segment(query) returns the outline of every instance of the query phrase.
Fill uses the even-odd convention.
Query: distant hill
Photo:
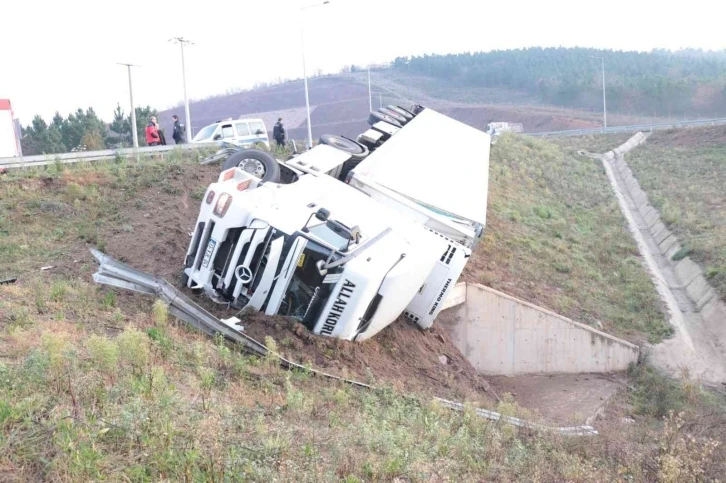
[[[703,115],[726,115],[726,51],[706,52],[697,50],[632,52],[576,48],[528,48],[514,50],[446,55],[422,56],[395,59],[392,66],[393,72],[417,75],[439,80],[443,85],[471,88],[505,88],[532,97],[538,101],[554,105],[595,109],[602,106],[601,61],[597,57],[602,57],[605,63],[607,100],[610,111],[652,113],[657,116],[682,115],[684,111]]]
[[[534,48],[484,53],[398,58],[388,67],[376,69],[372,74],[374,109],[383,103],[409,106],[414,103],[426,104],[482,130],[491,121],[523,122],[526,132],[600,127],[602,123],[601,63],[589,56],[605,57],[609,126],[658,121],[669,118],[726,116],[726,54],[695,51],[637,53],[575,48]],[[307,137],[304,89],[302,81],[296,80],[273,86],[195,101],[190,106],[194,132],[222,118],[246,116],[262,117],[270,131],[278,117],[283,117],[292,139],[303,139]],[[353,137],[365,130],[368,111],[367,75],[359,68],[351,72],[311,78],[309,88],[314,139],[325,133],[334,133]],[[170,132],[172,112],[183,118],[183,106],[160,112],[162,125]]]

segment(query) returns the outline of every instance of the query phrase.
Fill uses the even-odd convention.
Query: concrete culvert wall
[[[449,297],[447,309],[440,314],[437,321],[447,331],[458,348],[477,370],[485,374],[500,375],[556,373],[600,373],[626,370],[630,364],[638,361],[639,347],[547,310],[484,286],[464,283],[457,285],[457,297]]]

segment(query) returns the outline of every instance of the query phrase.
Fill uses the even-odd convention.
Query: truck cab
[[[189,287],[202,290],[212,299],[241,309],[247,307],[267,313],[295,317],[314,333],[349,340],[364,340],[374,335],[404,311],[408,303],[423,285],[435,262],[429,254],[433,251],[444,253],[445,243],[440,238],[390,211],[381,209],[373,200],[329,176],[302,176],[292,184],[263,183],[239,167],[222,172],[218,181],[208,187],[187,256],[184,280]]]

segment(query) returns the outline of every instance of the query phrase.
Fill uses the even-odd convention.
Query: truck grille
[[[195,269],[198,270],[201,268],[201,265],[204,258],[204,253],[206,249],[214,229],[215,223],[214,221],[210,221],[209,224],[203,232],[203,235],[200,241],[198,249],[196,255],[196,260]]]
[[[191,267],[193,264],[196,258],[201,238],[204,231],[205,222],[198,222],[192,241],[191,248],[188,252],[187,256],[185,260],[185,267]]]

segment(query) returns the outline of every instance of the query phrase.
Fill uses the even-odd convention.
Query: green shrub
[[[537,216],[543,219],[548,219],[552,218],[552,213],[550,208],[546,206],[536,206],[535,208],[534,206],[534,211]]]
[[[673,261],[679,261],[692,254],[693,250],[685,246],[679,250],[671,257]]]
[[[141,370],[146,367],[149,361],[150,353],[149,340],[146,334],[134,328],[130,328],[121,333],[117,338],[121,359],[125,363],[132,367],[134,371],[138,373]]]
[[[162,327],[166,326],[168,321],[168,305],[161,300],[157,299],[154,303],[152,308],[153,318],[154,322],[157,326]]]
[[[118,344],[114,341],[110,340],[106,337],[93,334],[88,338],[85,345],[91,357],[94,367],[104,373],[111,375],[115,373],[119,357],[119,349]]]

